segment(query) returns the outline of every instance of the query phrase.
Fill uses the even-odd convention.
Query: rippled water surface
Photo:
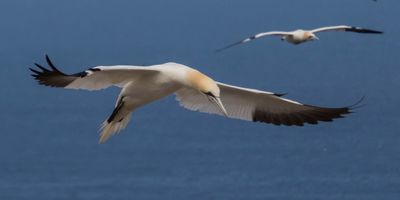
[[[0,2],[0,199],[36,199],[40,200],[67,199],[264,199],[347,199],[351,200],[400,199],[400,160],[399,101],[400,73],[399,42],[400,29],[398,25],[400,2],[393,0],[381,1],[353,0],[325,1],[313,0],[297,2],[287,0],[267,1],[185,1],[181,0],[163,1],[49,1],[8,0]],[[137,110],[126,130],[100,146],[98,142],[98,126],[111,112],[119,90],[115,88],[95,92],[64,90],[39,86],[33,81],[27,68],[32,67],[34,62],[43,63],[47,52],[57,66],[71,74],[96,65],[130,64],[145,65],[174,61],[194,67],[220,81],[232,84],[288,94],[288,98],[311,104],[326,106],[349,106],[365,95],[363,106],[347,117],[334,122],[302,127],[283,127],[226,119],[221,117],[188,111],[180,107],[172,96]],[[321,33],[318,41],[295,46],[282,42],[277,38],[266,38],[216,54],[215,49],[261,31],[309,28],[340,24],[354,25],[385,31],[384,35],[366,35],[351,33]]]

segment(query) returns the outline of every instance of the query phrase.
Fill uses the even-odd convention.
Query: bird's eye
[[[210,96],[215,98],[215,95],[209,91],[210,92],[203,92],[205,95]]]

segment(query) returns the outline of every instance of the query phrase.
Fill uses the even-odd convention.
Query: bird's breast
[[[152,78],[150,79],[143,79],[139,81],[129,83],[124,90],[124,96],[129,96],[134,103],[136,105],[140,106],[167,96],[173,93],[182,87],[181,85],[175,82],[168,79],[160,78]]]

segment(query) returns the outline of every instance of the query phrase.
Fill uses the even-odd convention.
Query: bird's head
[[[220,96],[220,90],[218,86],[214,80],[207,76],[196,70],[195,70],[188,72],[187,78],[188,80],[189,86],[197,90],[206,96],[209,101],[216,105],[225,116],[228,116],[227,112],[224,106],[221,101]]]
[[[320,40],[319,39],[314,33],[310,32],[305,32],[305,36],[308,41],[316,40]]]

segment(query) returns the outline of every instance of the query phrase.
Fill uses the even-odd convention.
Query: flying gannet
[[[319,40],[319,38],[314,34],[318,32],[333,31],[341,31],[361,33],[380,34],[384,32],[369,29],[365,29],[360,27],[355,27],[344,25],[336,26],[323,27],[312,30],[303,30],[301,29],[289,32],[275,31],[259,33],[253,36],[244,39],[240,41],[219,49],[216,51],[218,52],[240,44],[246,43],[251,41],[257,39],[267,36],[280,36],[282,41],[286,41],[290,43],[295,45],[314,40]]]
[[[78,73],[68,75],[58,70],[46,54],[46,59],[49,69],[35,63],[38,69],[30,68],[32,75],[41,85],[71,89],[99,90],[112,86],[116,86],[122,88],[116,102],[114,110],[108,118],[103,122],[100,135],[100,143],[104,142],[111,136],[125,128],[129,121],[132,112],[141,106],[175,93],[180,104],[190,110],[216,114],[232,118],[258,122],[271,123],[277,125],[294,125],[301,126],[305,123],[316,124],[320,121],[331,121],[336,118],[342,118],[344,114],[350,113],[351,107],[327,108],[304,104],[280,97],[283,95],[259,90],[235,86],[217,82],[199,71],[184,65],[172,62],[144,67],[140,66],[121,65],[111,66],[97,66]]]

